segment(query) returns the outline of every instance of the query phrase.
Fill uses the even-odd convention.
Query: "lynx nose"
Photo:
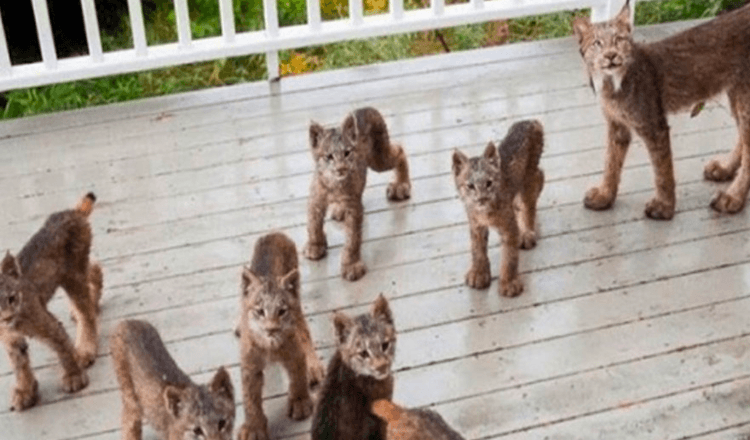
[[[609,52],[604,54],[604,56],[609,62],[609,64],[614,66],[618,66],[622,63],[621,62],[619,58],[619,54],[616,52]]]

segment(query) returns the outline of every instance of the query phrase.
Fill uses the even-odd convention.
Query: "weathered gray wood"
[[[198,381],[206,381],[219,365],[226,365],[239,388],[238,345],[231,333],[236,319],[240,265],[248,261],[254,240],[271,229],[282,229],[301,247],[305,241],[305,209],[311,166],[305,134],[310,119],[333,125],[355,106],[374,105],[385,113],[393,140],[403,144],[410,156],[414,198],[404,203],[388,203],[383,192],[391,174],[371,174],[364,200],[366,211],[363,256],[370,273],[354,284],[339,279],[342,226],[328,221],[329,255],[319,263],[301,259],[303,303],[318,352],[327,360],[334,348],[329,314],[336,309],[360,314],[380,291],[390,297],[399,331],[395,399],[408,406],[433,406],[468,438],[635,439],[732,438],[750,433],[745,405],[750,387],[749,358],[750,266],[748,212],[720,217],[707,207],[713,193],[724,185],[702,181],[703,164],[735,143],[736,129],[723,100],[712,102],[698,118],[671,117],[679,212],[670,223],[645,220],[642,211],[653,190],[653,172],[640,140],[635,142],[627,160],[618,201],[610,212],[590,212],[580,206],[584,191],[601,177],[605,128],[596,99],[589,88],[574,44],[570,38],[282,79],[282,95],[271,96],[261,83],[0,123],[6,137],[0,140],[0,244],[16,252],[50,212],[71,206],[88,189],[100,195],[93,215],[94,255],[105,267],[105,282],[99,358],[90,372],[91,386],[72,396],[60,391],[58,361],[49,350],[32,340],[30,353],[43,395],[39,407],[19,414],[6,410],[14,379],[5,356],[0,357],[0,437],[10,439],[119,439],[120,398],[105,341],[118,320],[132,316],[154,322],[179,364]],[[544,121],[547,143],[542,163],[548,180],[539,202],[539,247],[521,254],[521,272],[527,290],[514,300],[498,296],[495,277],[489,290],[471,290],[462,284],[469,262],[468,226],[448,168],[453,147],[478,155],[488,140],[500,138],[513,120],[531,117]],[[274,438],[306,439],[309,422],[293,423],[285,417],[287,379],[277,367],[267,374],[265,406]],[[49,305],[72,333],[62,292]],[[500,239],[492,232],[489,246],[493,275],[497,275]],[[639,30],[648,38],[686,26],[682,23]]]

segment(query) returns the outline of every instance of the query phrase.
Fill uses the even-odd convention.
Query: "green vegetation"
[[[292,75],[312,71],[375,63],[443,52],[447,50],[456,51],[515,42],[560,37],[571,34],[571,19],[586,12],[567,12],[430,31],[345,42],[282,52],[280,56],[281,75]],[[266,71],[265,58],[259,54],[97,79],[6,92],[8,103],[1,117],[9,118],[110,103],[191,90],[263,79]],[[724,8],[743,0],[662,0],[636,3],[636,23],[640,25],[712,16]],[[147,39],[150,45],[177,41],[175,14],[171,0],[151,0],[155,7],[146,9]],[[221,35],[218,0],[188,0],[193,38]],[[238,32],[263,29],[262,0],[234,0],[235,25]],[[281,26],[306,23],[306,0],[277,0]],[[102,35],[102,42],[106,51],[132,47],[132,37],[125,17],[120,32],[115,35]],[[321,0],[322,18],[328,20],[347,16],[347,0]],[[388,10],[388,0],[364,0],[366,14],[377,14]],[[429,7],[429,0],[405,0],[405,9]]]

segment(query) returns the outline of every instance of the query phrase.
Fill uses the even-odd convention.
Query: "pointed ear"
[[[209,389],[211,393],[222,398],[224,398],[233,403],[234,403],[234,390],[231,378],[226,370],[222,365],[216,373],[209,385]]]
[[[483,154],[483,157],[489,161],[494,162],[496,162],[499,157],[497,148],[494,142],[490,141],[487,145]]]
[[[626,1],[623,7],[616,17],[614,18],[614,22],[616,25],[625,29],[629,32],[632,32],[631,14],[630,7],[630,0],[626,0]]]
[[[376,318],[384,321],[390,324],[393,324],[393,319],[391,311],[387,300],[382,293],[381,293],[375,301],[372,306],[371,312],[372,316]]]
[[[180,389],[171,385],[167,385],[163,392],[164,403],[168,413],[175,419],[179,418],[180,414],[181,408],[180,408],[183,396],[183,390]]]
[[[13,256],[12,256],[8,250],[2,262],[1,271],[2,274],[9,276],[13,278],[20,278],[21,274],[21,269],[17,259]]]
[[[353,145],[357,142],[360,132],[355,115],[352,111],[345,119],[342,125],[342,132],[343,136],[349,140]]]
[[[299,296],[300,280],[300,275],[298,269],[293,269],[288,273],[280,278],[279,285],[284,289],[292,293],[297,297]]]
[[[406,411],[402,408],[390,401],[385,399],[378,399],[371,406],[372,413],[388,423],[392,423],[398,421],[402,415],[406,416]]]
[[[243,296],[247,295],[247,289],[250,285],[261,283],[260,279],[252,270],[249,266],[244,266],[242,273],[242,290]]]
[[[344,343],[348,336],[352,326],[354,325],[354,321],[348,316],[342,313],[337,311],[336,313],[335,311],[332,319],[334,326],[335,334],[336,338],[339,343]]]
[[[589,17],[579,17],[574,20],[572,25],[574,34],[577,38],[579,45],[581,45],[586,36],[590,35],[592,31],[593,25],[592,25]]]
[[[312,150],[316,150],[318,148],[321,138],[324,133],[325,129],[319,124],[317,122],[311,121],[309,128],[309,138],[310,146]]]
[[[458,176],[468,162],[468,157],[456,148],[453,153],[452,162],[452,167],[454,178]]]

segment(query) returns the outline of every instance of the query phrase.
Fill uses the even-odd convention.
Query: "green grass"
[[[559,37],[570,35],[572,18],[585,12],[567,12],[495,22],[346,42],[281,52],[282,74],[291,74],[361,65],[407,58],[446,51],[443,41],[450,51],[458,51],[499,44]],[[156,70],[6,92],[8,104],[0,117],[11,118],[85,107],[243,82],[261,80],[266,76],[265,58],[259,54]],[[641,25],[712,16],[727,6],[742,0],[664,0],[637,3],[636,24]],[[171,1],[155,0],[156,6],[145,18],[148,44],[158,44],[177,41],[174,9]],[[214,0],[188,0],[192,33],[195,38],[221,35],[218,2]],[[262,29],[262,0],[234,0],[235,26],[238,32]],[[281,26],[306,23],[306,0],[277,0]],[[125,19],[118,34],[101,36],[106,51],[133,47],[132,37]],[[336,19],[347,15],[347,0],[321,0],[323,19]],[[387,9],[387,0],[365,0],[366,7],[373,13]],[[429,0],[405,0],[405,9],[427,7]]]

